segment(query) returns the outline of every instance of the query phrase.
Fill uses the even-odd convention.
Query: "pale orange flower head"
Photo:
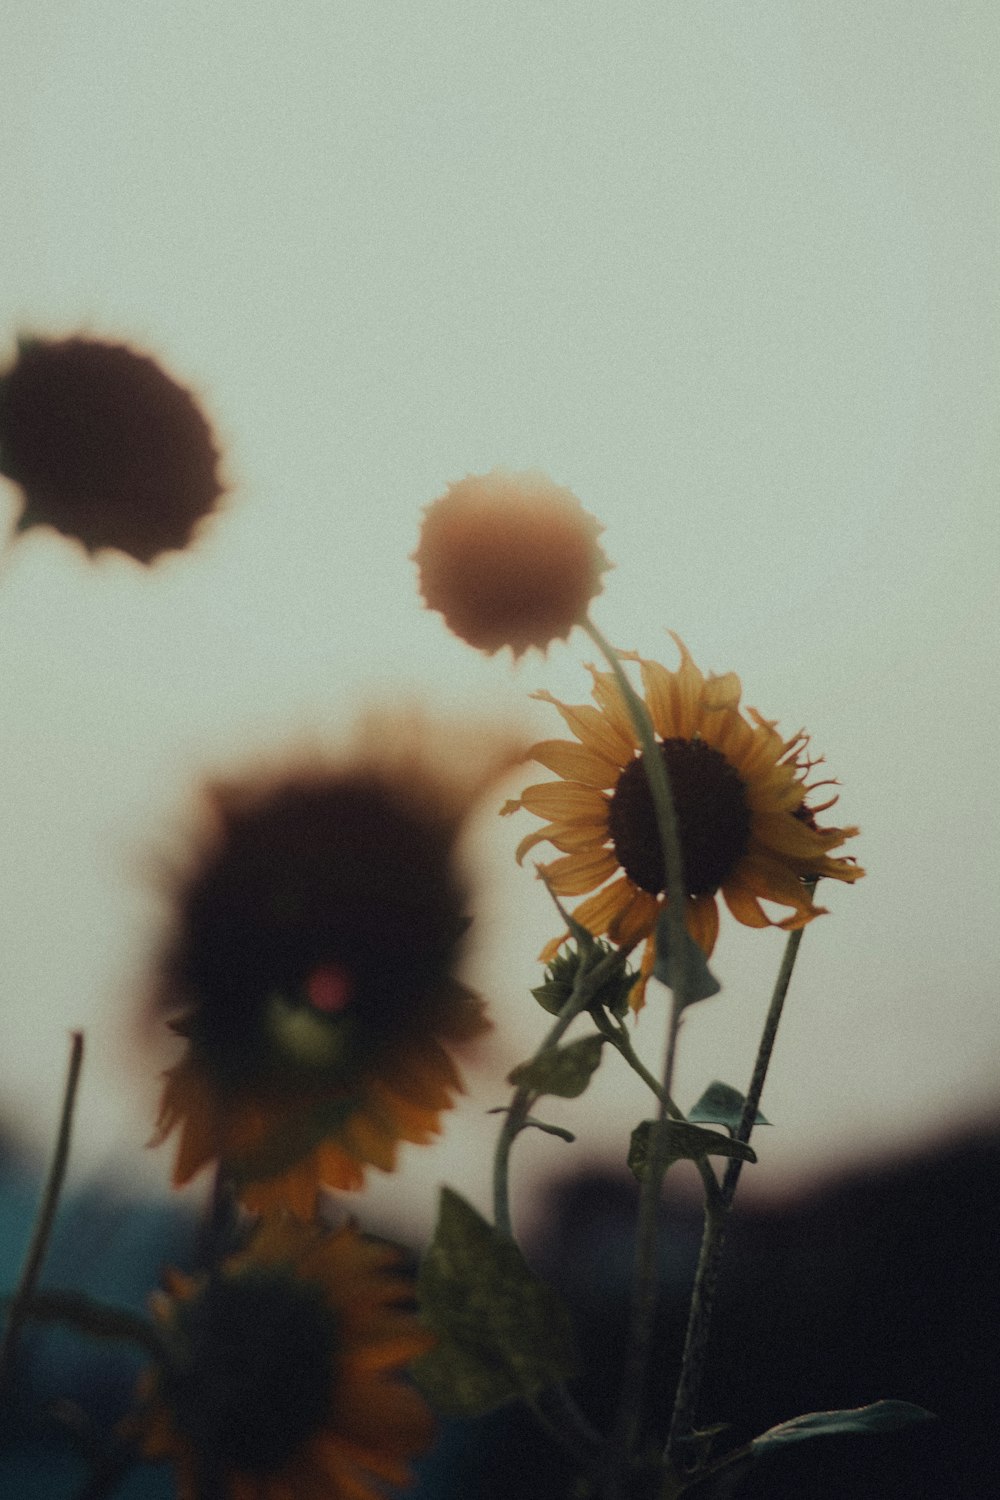
[[[182,1185],[208,1164],[217,1161],[253,1212],[280,1207],[311,1218],[319,1187],[361,1187],[367,1166],[392,1171],[401,1140],[423,1145],[434,1138],[463,1084],[450,1051],[488,1029],[482,1003],[457,977],[468,926],[468,893],[455,848],[476,794],[522,753],[481,733],[468,749],[479,756],[477,775],[447,774],[431,753],[426,725],[399,718],[376,725],[354,756],[212,786],[206,797],[207,829],[196,857],[176,888],[174,929],[163,954],[155,1005],[187,1040],[186,1053],[165,1078],[156,1143],[176,1131],[180,1140],[173,1180]]]
[[[60,340],[22,339],[15,363],[0,378],[0,471],[21,487],[24,507],[16,525],[19,531],[46,525],[80,542],[89,553],[114,548],[147,565],[166,551],[185,549],[198,523],[216,507],[224,490],[218,476],[219,456],[211,429],[197,402],[150,357],[125,346],[79,337]]]
[[[489,655],[508,645],[516,659],[532,646],[544,651],[554,639],[565,639],[573,627],[584,619],[590,600],[602,590],[601,575],[610,565],[596,541],[603,528],[571,492],[536,472],[512,473],[498,469],[484,475],[466,477],[425,508],[418,547],[413,555],[419,570],[419,587],[427,608],[440,612],[454,634]]]
[[[801,732],[786,739],[754,709],[740,710],[741,685],[735,673],[705,678],[679,637],[674,637],[682,657],[676,671],[625,652],[640,668],[645,700],[669,777],[676,811],[686,892],[685,915],[689,932],[709,956],[719,932],[719,894],[736,920],[749,927],[798,929],[826,910],[814,904],[808,883],[822,876],[852,883],[865,873],[852,859],[828,853],[859,832],[856,828],[821,827],[816,816],[837,801],[835,796],[816,807],[807,800],[811,791],[830,782],[810,782],[809,738]],[[501,810],[507,814],[523,809],[547,821],[519,843],[517,859],[541,842],[549,842],[562,856],[539,868],[558,897],[587,896],[572,914],[589,931],[625,946],[645,937],[640,979],[632,991],[632,1005],[638,1010],[655,961],[655,928],[666,900],[664,864],[652,801],[638,743],[621,691],[611,673],[591,668],[595,705],[565,705],[544,692],[534,695],[555,706],[575,739],[540,741],[530,756],[562,779],[530,786]],[[775,921],[761,901],[792,909]],[[541,956],[548,963],[565,938],[549,942]]]
[[[273,1215],[259,1225],[246,1249],[198,1278],[168,1272],[167,1290],[153,1304],[167,1356],[163,1366],[142,1376],[143,1416],[137,1419],[139,1442],[147,1457],[173,1463],[180,1500],[289,1500],[293,1496],[349,1496],[353,1500],[381,1500],[386,1487],[411,1483],[409,1461],[428,1446],[434,1430],[430,1412],[416,1391],[397,1376],[431,1345],[434,1339],[400,1303],[412,1297],[412,1286],[398,1274],[399,1255],[388,1247],[365,1240],[352,1225],[332,1233]]]

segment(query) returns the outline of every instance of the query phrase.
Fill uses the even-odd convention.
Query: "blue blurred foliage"
[[[98,1438],[110,1432],[128,1409],[142,1357],[123,1344],[99,1342],[70,1330],[28,1325],[23,1332],[10,1402],[0,1418],[0,1496],[29,1500],[73,1500],[83,1489],[89,1470],[78,1443],[54,1414],[57,1402],[71,1401]],[[190,1212],[172,1203],[135,1202],[106,1182],[96,1182],[62,1202],[39,1286],[78,1290],[112,1304],[143,1312],[165,1266],[191,1267],[195,1245],[195,1222]],[[7,1294],[16,1284],[42,1190],[39,1180],[10,1154],[0,1156],[0,1289]],[[132,1471],[114,1491],[117,1500],[171,1500],[176,1491],[168,1468],[143,1464]]]

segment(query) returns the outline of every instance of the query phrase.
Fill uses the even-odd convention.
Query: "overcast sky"
[[[7,10],[0,67],[0,335],[83,331],[147,348],[205,401],[225,449],[232,500],[197,549],[146,572],[113,555],[93,566],[71,545],[39,532],[18,543],[0,574],[0,763],[7,795],[0,885],[3,1095],[9,1117],[47,1136],[58,1106],[69,1025],[86,1025],[90,1042],[75,1160],[156,1181],[168,1164],[142,1151],[151,1111],[123,1042],[163,916],[150,869],[174,848],[200,778],[308,738],[336,743],[365,705],[416,694],[443,712],[520,714],[542,736],[559,733],[555,716],[526,698],[541,685],[579,702],[587,689],[583,638],[519,666],[473,654],[419,606],[411,562],[421,506],[467,472],[536,466],[571,488],[607,526],[603,545],[616,564],[594,616],[615,642],[674,663],[667,627],[680,631],[704,669],[739,671],[748,700],[791,732],[805,724],[843,786],[839,820],[861,823],[866,881],[822,893],[832,913],[808,930],[767,1093],[758,1187],[773,1188],[861,1153],[878,1156],[995,1106],[998,1055],[997,690],[998,21],[995,0],[846,0],[815,7],[793,0],[460,3],[456,0],[237,0],[204,3],[37,0]],[[446,1176],[481,1201],[500,1074],[535,1045],[545,1019],[526,995],[552,921],[543,889],[513,865],[513,846],[534,820],[499,823],[487,808],[470,843],[483,889],[469,974],[492,998],[499,1029],[470,1098],[439,1152],[411,1149],[375,1200],[428,1216],[430,1185]],[[677,1093],[688,1105],[714,1075],[744,1087],[782,937],[740,930],[726,917],[714,965],[725,989],[686,1023]],[[617,1149],[647,1102],[609,1057],[591,1096],[549,1113],[581,1131],[575,1148],[541,1135],[523,1149],[524,1182]],[[651,1062],[662,1048],[662,1003],[652,996],[638,1033]]]

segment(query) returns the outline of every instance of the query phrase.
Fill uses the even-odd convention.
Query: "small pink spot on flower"
[[[353,988],[350,977],[345,970],[334,964],[315,969],[306,980],[305,987],[307,998],[314,1009],[327,1014],[335,1014],[344,1010],[350,1002]]]

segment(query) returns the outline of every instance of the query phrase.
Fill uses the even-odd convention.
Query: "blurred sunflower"
[[[467,930],[466,889],[457,869],[456,842],[476,794],[524,753],[482,737],[461,751],[465,775],[445,775],[427,752],[427,727],[399,721],[377,729],[357,756],[341,765],[287,774],[271,782],[216,786],[206,797],[214,833],[177,892],[175,930],[164,955],[156,1001],[188,1043],[184,1057],[166,1076],[155,1144],[177,1130],[180,1138],[173,1181],[184,1184],[208,1162],[218,1160],[252,1211],[283,1207],[310,1218],[319,1186],[359,1188],[367,1165],[393,1170],[399,1142],[428,1143],[463,1084],[446,1046],[465,1042],[488,1029],[481,1002],[454,976]]]
[[[452,633],[489,655],[508,645],[516,658],[533,646],[544,652],[554,639],[563,639],[585,617],[590,600],[601,591],[601,574],[611,566],[596,541],[603,528],[571,491],[534,471],[514,473],[498,469],[484,475],[471,475],[449,486],[444,494],[425,508],[418,546],[412,558],[418,565],[420,591],[427,607],[441,613]]]
[[[0,378],[0,471],[20,485],[25,500],[17,531],[44,524],[80,541],[88,552],[115,548],[148,565],[164,551],[185,549],[198,522],[216,507],[224,490],[217,473],[219,458],[211,428],[194,399],[151,358],[125,346],[79,337],[53,341],[33,338],[20,340],[16,361]]]
[[[819,826],[815,818],[838,799],[810,808],[807,793],[831,782],[809,783],[808,737],[802,732],[786,740],[756,710],[740,711],[741,684],[735,673],[705,679],[679,637],[673,635],[682,659],[676,672],[627,652],[621,654],[640,665],[645,700],[670,780],[677,816],[686,891],[686,927],[707,955],[712,952],[719,928],[718,892],[737,921],[751,927],[799,928],[826,910],[815,905],[805,881],[821,876],[852,882],[865,874],[852,860],[828,854],[859,830]],[[591,894],[572,914],[588,930],[622,945],[646,937],[640,977],[633,994],[633,1007],[640,1008],[655,959],[654,929],[665,900],[665,871],[650,791],[626,704],[612,675],[590,667],[596,706],[562,704],[545,691],[533,695],[556,706],[577,741],[548,740],[531,747],[530,756],[563,779],[531,786],[501,810],[505,815],[523,809],[550,820],[518,845],[518,861],[539,842],[549,841],[563,856],[539,869],[559,896]],[[791,907],[791,914],[774,923],[760,901]],[[567,935],[550,941],[540,957],[549,962]]]
[[[326,1500],[380,1500],[384,1485],[402,1486],[411,1482],[408,1460],[428,1446],[434,1429],[431,1414],[416,1391],[393,1376],[432,1345],[434,1339],[400,1303],[413,1295],[410,1282],[391,1272],[398,1262],[397,1252],[363,1239],[352,1225],[332,1233],[275,1215],[263,1221],[246,1250],[199,1278],[168,1272],[168,1291],[153,1304],[168,1356],[163,1367],[143,1377],[144,1416],[141,1443],[147,1457],[170,1460],[175,1466],[180,1500]]]

